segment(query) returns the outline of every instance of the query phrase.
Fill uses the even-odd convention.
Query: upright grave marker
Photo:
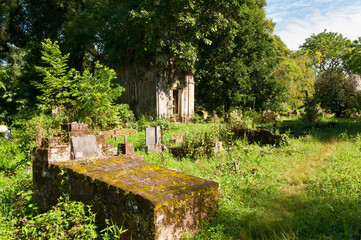
[[[145,150],[148,151],[161,151],[161,131],[160,126],[156,126],[154,127],[146,128],[146,141]]]

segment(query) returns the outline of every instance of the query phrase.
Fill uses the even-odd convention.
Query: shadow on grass
[[[269,200],[269,206],[264,207],[237,209],[230,209],[222,206],[211,225],[205,230],[198,234],[196,239],[356,239],[361,239],[361,199],[354,196],[333,196],[330,194],[315,196],[309,196],[305,195],[298,195],[291,198],[280,198]]]
[[[298,120],[291,120],[280,122],[280,129],[288,131],[301,131],[308,132],[319,141],[324,142],[329,142],[336,138],[342,138],[347,139],[352,138],[357,136],[357,134],[361,133],[361,117],[355,117],[353,118],[334,118],[317,122],[310,122]]]

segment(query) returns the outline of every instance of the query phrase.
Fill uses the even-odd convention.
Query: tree
[[[270,34],[273,24],[265,18],[265,14],[264,9],[265,1],[223,1],[209,11],[209,15],[204,17],[209,24],[214,26],[212,31],[206,35],[210,42],[200,41],[198,46],[199,56],[199,61],[197,62],[196,73],[197,87],[196,91],[198,104],[204,107],[209,111],[214,109],[228,112],[233,107],[254,107],[258,109],[266,108],[279,101],[278,97],[283,95],[279,93],[283,89],[272,76],[272,72],[275,65],[275,60],[273,57],[273,40]]]
[[[292,52],[293,51],[289,50],[285,44],[278,35],[273,35],[274,43],[274,48],[276,56],[279,56],[280,58],[289,56]]]
[[[114,66],[125,65],[141,65],[155,66],[168,72],[167,76],[171,79],[175,72],[189,72],[194,71],[195,63],[198,57],[197,40],[206,41],[206,34],[210,27],[209,24],[203,24],[202,16],[207,12],[212,11],[212,3],[202,0],[181,1],[177,0],[161,1],[145,0],[143,1],[115,1],[110,4],[108,8],[104,10],[103,19],[106,26],[100,34],[102,41],[102,56],[106,62]]]
[[[316,80],[315,84],[315,88],[316,92],[315,96],[320,102],[321,106],[327,111],[331,113],[335,113],[337,117],[339,117],[347,115],[347,112],[352,110],[358,107],[359,92],[357,90],[357,84],[356,79],[351,77],[347,78],[344,73],[341,73],[337,71],[332,72],[327,72],[322,75]]]
[[[273,39],[271,35],[274,24],[265,18],[265,0],[232,0],[220,1],[198,0],[172,0],[166,1],[142,0],[106,1],[86,0],[82,1],[38,0],[25,0],[21,1],[5,0],[14,4],[4,10],[4,17],[0,19],[8,25],[2,46],[13,45],[26,51],[24,70],[20,80],[28,89],[28,101],[40,98],[33,97],[43,93],[28,83],[41,79],[34,66],[41,66],[42,41],[45,37],[57,42],[62,53],[68,54],[67,63],[69,67],[81,72],[94,67],[97,60],[104,64],[114,67],[135,67],[140,65],[166,71],[170,86],[177,76],[191,72],[196,73],[200,91],[197,93],[201,103],[209,108],[226,109],[235,106],[265,108],[279,102],[282,86],[271,76],[276,62],[273,56]],[[214,97],[213,106],[208,104],[208,92]],[[1,57],[5,58],[9,51],[4,48]],[[204,87],[210,87],[207,93]]]
[[[43,42],[42,58],[44,62],[44,66],[37,66],[36,68],[44,77],[43,82],[32,82],[42,93],[38,96],[40,109],[46,112],[52,111],[64,114],[68,121],[82,121],[87,123],[94,127],[106,128],[113,126],[122,125],[122,120],[129,120],[127,119],[122,119],[121,116],[133,117],[127,113],[130,111],[128,106],[121,104],[117,104],[116,101],[121,95],[124,90],[124,88],[113,82],[116,77],[115,71],[96,62],[95,61],[94,72],[87,70],[81,73],[73,68],[68,69],[67,63],[68,55],[62,55],[57,42],[52,42],[49,38]]]
[[[41,82],[34,81],[33,83],[42,93],[38,97],[39,103],[40,101],[39,107],[43,110],[47,111],[58,108],[68,108],[72,103],[70,88],[73,82],[74,69],[68,71],[67,61],[69,54],[63,56],[56,41],[53,43],[49,38],[42,43],[43,49],[42,54],[43,54],[42,59],[46,66],[37,66],[36,68],[44,77],[43,81]]]
[[[286,101],[291,107],[296,108],[302,105],[305,93],[306,90],[309,94],[313,95],[315,91],[314,89],[315,75],[312,68],[312,61],[308,56],[301,53],[296,53],[288,57],[280,57],[281,61],[279,62],[277,66],[274,74],[276,79],[282,83],[286,88],[286,94],[287,96]]]
[[[361,37],[359,37],[359,39],[354,41],[351,46],[346,53],[344,57],[345,68],[348,72],[352,74],[356,74],[361,75]]]
[[[333,72],[337,71],[340,72],[344,71],[344,61],[343,63],[344,56],[347,52],[351,45],[351,41],[340,34],[333,32],[328,32],[324,31],[316,35],[314,34],[309,38],[307,38],[305,42],[301,47],[301,48],[305,53],[309,54],[313,61],[314,66],[317,77],[318,76],[323,74],[327,71]]]
[[[116,74],[114,70],[105,67],[98,62],[95,62],[94,71],[92,74],[89,70],[85,70],[81,75],[76,73],[74,80],[76,84],[72,86],[71,91],[73,97],[75,98],[74,105],[71,110],[78,121],[90,122],[92,126],[104,128],[111,126],[117,126],[122,125],[122,120],[126,121],[127,119],[122,119],[120,115],[125,111],[130,111],[128,106],[121,104],[116,104],[116,101],[121,95],[124,90],[124,88],[112,82],[116,79]]]

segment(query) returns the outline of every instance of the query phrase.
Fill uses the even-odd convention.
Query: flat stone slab
[[[218,208],[218,192],[219,184],[215,182],[188,175],[184,173],[150,164],[135,158],[122,156],[104,159],[93,159],[57,162],[50,162],[51,167],[67,172],[63,176],[68,180],[70,195],[72,199],[92,202],[94,210],[100,218],[111,218],[116,222],[123,225],[128,230],[124,239],[148,239],[167,240],[180,239],[185,232],[193,234],[200,230]],[[44,182],[43,178],[33,181]]]

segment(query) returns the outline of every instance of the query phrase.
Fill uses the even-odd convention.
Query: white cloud
[[[317,34],[325,30],[340,33],[345,37],[354,40],[361,36],[361,2],[340,0],[333,1],[327,0],[315,0],[313,1],[293,1],[286,10],[283,5],[279,12],[277,9],[277,5],[282,4],[281,1],[273,1],[275,5],[271,6],[271,10],[267,9],[267,17],[272,18],[274,22],[278,23],[276,26],[275,33],[278,34],[288,47],[293,50],[297,50],[304,41],[313,34]]]

